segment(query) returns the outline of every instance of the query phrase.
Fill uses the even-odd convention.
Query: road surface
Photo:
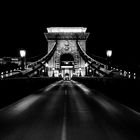
[[[1,109],[0,112],[0,140],[140,140],[140,113],[137,112],[108,98],[99,92],[93,89],[92,90],[82,84],[75,81],[63,81],[63,80],[52,84],[47,87],[40,89],[36,92],[24,98],[13,104]]]

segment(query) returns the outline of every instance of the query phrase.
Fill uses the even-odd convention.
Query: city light
[[[47,28],[48,33],[59,33],[57,32],[62,33],[80,33],[84,32],[85,33],[87,29],[88,28],[78,27],[49,27],[51,28]]]
[[[18,52],[20,53],[21,61],[21,65],[20,69],[23,70],[25,70],[26,66],[26,58],[25,60],[26,54],[26,50],[22,49]]]
[[[48,63],[45,63],[45,67],[48,67]]]
[[[108,50],[106,51],[107,59],[107,69],[110,70],[111,70],[111,62],[112,50]]]
[[[108,57],[111,57],[112,55],[112,50],[107,50],[106,53]]]
[[[136,78],[136,74],[135,72],[133,76],[134,78],[135,80]]]
[[[26,51],[24,50],[20,50],[20,55],[21,57],[25,57],[26,55]]]
[[[85,63],[85,67],[88,67],[88,63]]]

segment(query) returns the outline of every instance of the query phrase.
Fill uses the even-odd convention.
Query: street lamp
[[[20,55],[21,57],[25,57],[26,55],[26,51],[24,50],[20,50]]]
[[[106,51],[107,57],[111,57],[112,55],[112,50],[108,50]]]
[[[53,71],[53,75],[52,75],[54,78],[54,72],[55,68],[52,68]]]
[[[48,67],[49,67],[48,63],[45,63],[46,71],[46,76],[48,76]]]
[[[26,50],[21,49],[20,51],[21,63],[21,67],[23,71],[25,68],[25,60],[26,54]]]
[[[89,76],[92,76],[92,69],[90,67],[89,72]]]
[[[112,69],[110,67],[111,62],[112,50],[108,50],[106,51],[107,59],[107,64],[108,70]]]
[[[48,67],[48,63],[45,63],[45,67]]]

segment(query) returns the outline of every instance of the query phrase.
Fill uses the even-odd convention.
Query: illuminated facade
[[[81,57],[77,49],[77,42],[84,51],[86,52],[86,40],[88,37],[89,33],[86,33],[86,28],[80,27],[50,27],[52,28],[47,28],[48,33],[45,33],[45,36],[48,42],[48,52],[53,48],[56,43],[57,47],[57,48],[54,54],[54,55],[48,63],[48,76],[52,77],[50,76],[54,75],[55,76],[60,76],[61,74],[62,78],[67,72],[70,76],[76,75],[74,76],[85,76],[85,62]]]

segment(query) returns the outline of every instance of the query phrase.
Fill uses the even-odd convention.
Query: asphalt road
[[[140,140],[140,113],[137,112],[108,98],[99,92],[93,89],[92,90],[77,82],[73,81],[59,81],[41,89],[40,89],[35,93],[24,98],[13,104],[1,109],[0,112],[0,140]]]

